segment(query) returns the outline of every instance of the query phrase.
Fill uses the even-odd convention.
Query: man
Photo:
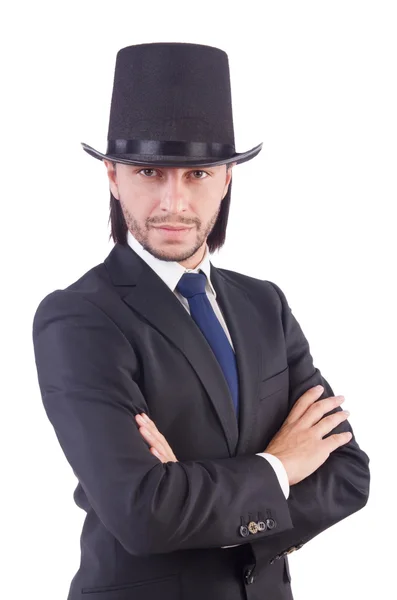
[[[87,513],[81,537],[81,564],[71,583],[68,600],[149,600],[292,599],[287,555],[329,527],[365,506],[369,491],[369,459],[357,444],[341,402],[313,363],[309,345],[280,288],[274,283],[212,266],[208,255],[225,242],[233,166],[257,156],[262,144],[244,153],[235,152],[228,61],[225,51],[198,44],[156,43],[121,48],[117,56],[106,155],[83,143],[86,152],[105,162],[111,191],[111,231],[115,245],[108,257],[64,290],[55,290],[42,300],[33,319],[33,340],[42,400],[60,444],[79,482],[73,499]]]

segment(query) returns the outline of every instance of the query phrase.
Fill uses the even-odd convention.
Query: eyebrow
[[[212,167],[208,166],[208,167],[203,166],[181,167],[165,167],[157,165],[129,165],[132,167],[137,170],[146,169],[169,169],[187,171],[205,171],[216,172],[216,170]]]

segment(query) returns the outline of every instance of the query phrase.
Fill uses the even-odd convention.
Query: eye
[[[196,170],[191,172],[197,174],[197,173],[201,174],[205,174],[205,177],[193,177],[196,179],[202,179],[206,178],[209,174],[205,171],[200,170]]]
[[[152,178],[153,173],[154,175],[158,172],[156,169],[150,168],[143,168],[138,171],[138,173],[142,173],[146,178]],[[197,177],[195,176],[192,178],[197,180],[201,179],[205,179],[210,174],[205,171],[201,170],[195,170],[190,172],[190,174],[198,175],[205,175],[204,177],[202,176]]]
[[[151,172],[156,172],[156,170],[151,168],[146,168],[139,170],[138,173],[150,171]],[[146,173],[144,176],[146,177]],[[150,177],[151,176],[147,177],[150,178]]]

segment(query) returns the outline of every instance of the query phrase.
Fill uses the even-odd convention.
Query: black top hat
[[[107,153],[103,154],[82,142],[83,149],[94,157],[127,164],[169,166],[212,166],[234,162],[242,163],[256,156],[261,150],[263,143],[243,153],[235,152],[229,66],[227,54],[222,50],[211,46],[188,43],[145,43],[122,48],[117,53],[109,123]]]

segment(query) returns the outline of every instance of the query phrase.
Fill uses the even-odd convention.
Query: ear
[[[103,159],[103,161],[107,170],[107,174],[109,181],[109,187],[112,194],[118,201],[119,199],[119,195],[117,183],[117,175],[116,164],[114,164],[110,161],[105,159]]]

